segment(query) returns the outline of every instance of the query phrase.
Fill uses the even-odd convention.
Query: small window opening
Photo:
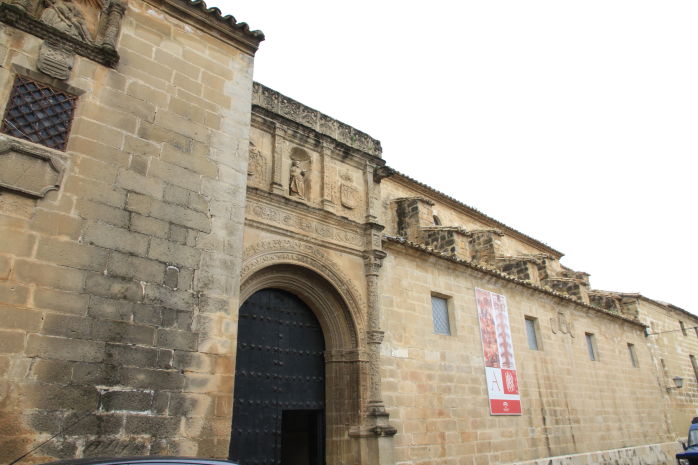
[[[436,296],[432,296],[432,311],[434,332],[435,334],[450,335],[451,331],[449,317],[448,304],[447,299]]]
[[[698,381],[698,364],[694,355],[689,355],[692,366],[697,383]]]
[[[14,82],[1,127],[1,132],[17,138],[26,140],[58,150],[65,150],[72,123],[77,96],[58,90],[46,85],[18,75]]]
[[[433,215],[433,217],[434,225],[439,226],[443,225],[440,219],[437,215]]]
[[[526,330],[528,345],[529,349],[534,350],[540,350],[537,326],[537,319],[533,317],[525,316],[525,322]]]
[[[627,345],[632,366],[637,368],[639,365],[636,353],[634,344],[630,343],[627,344]]]
[[[685,325],[683,321],[679,321],[681,330],[683,335],[686,336],[687,336],[687,331]]]
[[[585,333],[585,337],[587,345],[588,353],[590,361],[597,361],[598,357],[595,345],[595,338],[594,334],[590,333]]]

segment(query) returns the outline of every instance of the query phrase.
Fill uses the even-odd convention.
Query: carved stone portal
[[[62,178],[63,170],[62,164],[46,150],[16,141],[0,137],[0,187],[4,188],[34,197],[44,197],[47,192],[58,189]]]

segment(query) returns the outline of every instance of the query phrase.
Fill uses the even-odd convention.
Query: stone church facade
[[[0,138],[0,461],[10,462],[55,435],[24,460],[35,463],[67,457],[118,455],[182,455],[231,458],[247,463],[408,464],[498,464],[544,460],[571,463],[669,464],[691,418],[698,413],[698,318],[682,309],[638,295],[591,289],[588,275],[560,265],[562,253],[388,167],[377,139],[252,80],[254,55],[264,35],[198,1],[174,0],[10,0],[0,3],[0,111],[4,114]],[[516,362],[501,353],[488,356],[481,293],[504,301],[505,334]],[[516,384],[504,403],[520,401],[520,414],[492,415],[489,367],[515,373]]]

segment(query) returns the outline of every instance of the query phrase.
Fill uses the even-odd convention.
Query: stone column
[[[361,447],[363,459],[362,463],[373,465],[390,465],[394,463],[392,438],[398,432],[389,422],[389,415],[385,408],[382,396],[380,368],[380,347],[385,333],[380,328],[381,312],[379,282],[379,271],[386,254],[381,250],[373,248],[365,257],[365,271],[367,286],[367,331],[369,387],[368,400],[366,407],[366,425],[361,435],[365,440]],[[369,237],[367,240],[369,244],[380,244],[380,236],[383,226],[376,223],[367,223]]]
[[[369,362],[369,395],[367,407],[367,413],[371,415],[385,413],[385,408],[382,399],[380,369],[380,347],[385,333],[380,330],[380,296],[378,285],[379,270],[382,264],[382,259],[386,256],[385,252],[378,250],[373,250],[365,259],[365,269],[367,285],[367,320],[368,324],[367,335]],[[382,226],[373,224],[374,228],[378,231],[383,230]]]

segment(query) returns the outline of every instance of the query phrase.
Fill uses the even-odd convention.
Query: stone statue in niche
[[[297,197],[304,200],[305,198],[305,180],[306,172],[302,168],[300,161],[293,159],[290,170],[289,191],[289,195],[292,197]]]
[[[46,0],[46,7],[40,16],[41,21],[71,36],[88,43],[93,42],[87,27],[84,16],[78,7],[69,0]]]

